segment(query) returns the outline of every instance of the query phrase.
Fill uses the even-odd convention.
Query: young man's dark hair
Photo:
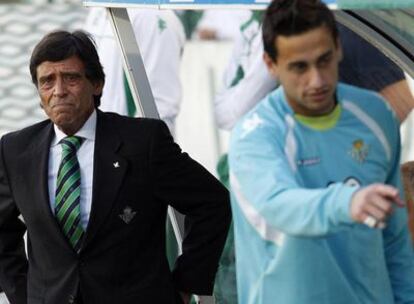
[[[338,34],[335,21],[333,14],[325,4],[318,0],[273,0],[266,11],[263,23],[263,42],[265,52],[274,60],[276,60],[278,53],[275,43],[278,36],[289,36],[301,34],[324,25],[329,29],[336,44]]]
[[[85,32],[79,30],[71,33],[66,31],[54,31],[44,37],[37,45],[33,51],[30,61],[30,71],[33,83],[37,86],[37,67],[42,63],[46,61],[56,62],[75,56],[79,58],[85,65],[85,77],[94,83],[99,82],[105,83],[105,75],[96,50],[94,42],[91,36]],[[95,107],[99,107],[101,95],[97,96],[94,96]]]

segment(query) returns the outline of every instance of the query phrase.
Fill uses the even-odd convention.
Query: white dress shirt
[[[81,190],[80,203],[81,225],[86,232],[91,209],[92,197],[93,173],[94,147],[95,143],[95,136],[97,116],[95,109],[94,111],[82,127],[75,135],[83,138],[83,142],[78,151],[77,152],[77,156],[80,167],[81,177]],[[55,136],[51,143],[49,156],[48,177],[48,182],[50,206],[53,214],[55,213],[56,184],[58,171],[62,155],[62,148],[59,141],[68,136],[60,130],[54,124]]]

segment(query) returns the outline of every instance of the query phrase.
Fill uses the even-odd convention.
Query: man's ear
[[[97,81],[93,83],[92,82],[94,89],[94,94],[92,95],[98,96],[102,94],[104,83],[103,81]]]
[[[265,52],[263,54],[263,59],[265,63],[270,74],[271,74],[276,80],[278,76],[277,73],[277,65],[275,61]]]

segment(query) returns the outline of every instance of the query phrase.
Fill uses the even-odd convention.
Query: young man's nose
[[[323,74],[319,69],[315,68],[311,70],[310,81],[310,86],[313,88],[320,88],[324,86],[326,81],[325,82],[325,78]]]

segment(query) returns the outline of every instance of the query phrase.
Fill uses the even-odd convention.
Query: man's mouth
[[[52,106],[53,110],[54,109],[64,108],[73,107],[73,104],[65,102],[59,102],[61,103],[57,103]]]
[[[329,90],[320,90],[322,91],[314,92],[310,94],[309,95],[311,99],[317,101],[325,99],[328,95],[329,94]]]

